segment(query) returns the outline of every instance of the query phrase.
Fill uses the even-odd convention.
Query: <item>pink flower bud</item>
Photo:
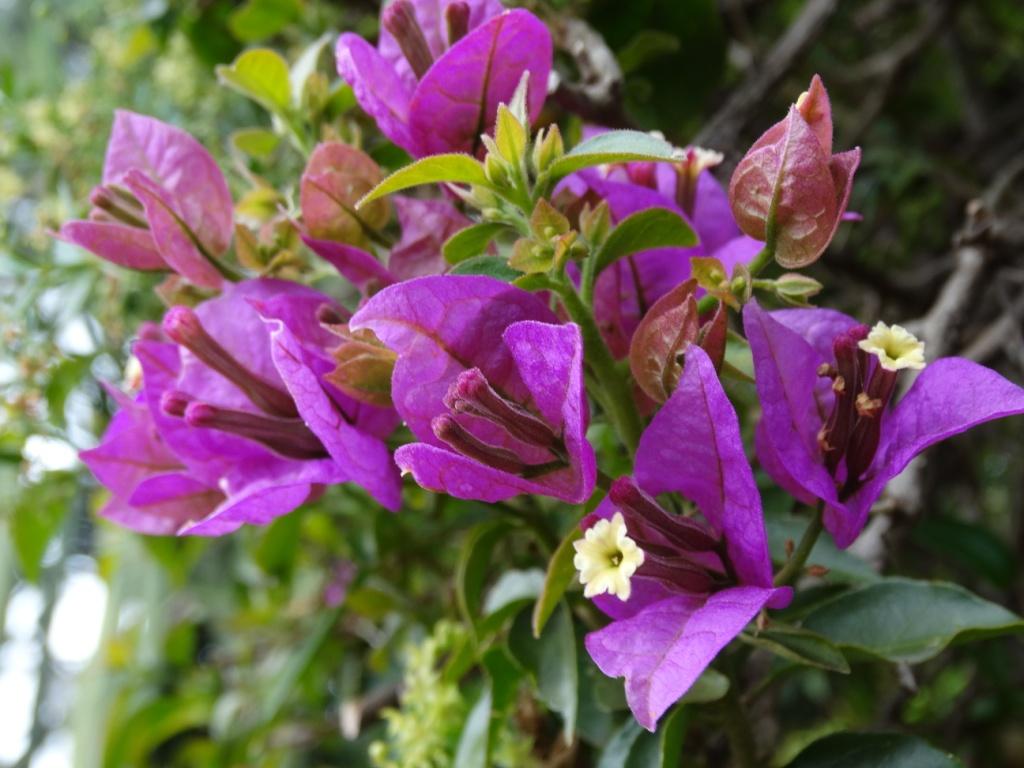
[[[738,165],[730,182],[729,195],[732,211],[742,231],[749,236],[766,241],[779,264],[788,268],[797,268],[814,262],[830,243],[847,206],[854,173],[860,161],[860,148],[832,155],[832,121],[829,100],[819,77],[815,76],[809,88],[790,109],[786,118],[768,129],[753,145]]]

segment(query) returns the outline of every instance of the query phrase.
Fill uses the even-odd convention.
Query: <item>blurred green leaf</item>
[[[492,555],[494,548],[508,533],[510,529],[509,524],[501,520],[492,520],[476,526],[467,535],[460,552],[456,573],[456,592],[459,606],[467,625],[475,626],[482,609],[483,587],[493,561]]]
[[[255,101],[269,111],[278,114],[287,113],[291,103],[291,93],[288,64],[278,53],[269,49],[252,49],[244,52],[230,65],[219,65],[215,71],[220,82]]]
[[[301,11],[299,0],[249,0],[232,12],[228,19],[228,25],[233,35],[242,42],[249,43],[259,41],[278,33],[298,18]]]
[[[560,602],[575,575],[576,571],[573,561],[575,554],[574,542],[582,538],[583,533],[578,525],[573,525],[559,544],[549,561],[541,593],[535,605],[532,617],[532,628],[534,637],[539,637],[552,613]]]
[[[961,642],[1024,630],[1024,620],[1007,610],[981,598],[956,585],[938,582],[928,582],[899,578],[889,578],[841,595],[812,611],[803,622],[803,626],[826,637],[841,648],[896,662],[920,662],[934,657],[954,641]]]
[[[14,509],[9,521],[10,533],[20,568],[28,581],[37,582],[41,573],[41,561],[48,545],[60,529],[72,502],[75,486],[73,478],[57,473],[50,473],[45,481],[24,487],[18,495]]]
[[[488,768],[489,764],[490,738],[489,739],[492,704],[492,692],[491,683],[487,680],[482,689],[480,695],[466,719],[458,744],[454,762],[454,768]]]
[[[952,756],[935,749],[923,740],[915,736],[900,734],[875,734],[839,733],[828,736],[813,743],[798,755],[786,768],[962,768],[962,764]]]
[[[250,156],[261,159],[267,159],[280,144],[281,137],[272,131],[258,128],[251,128],[237,131],[231,135],[231,142],[240,151]]]
[[[880,577],[865,561],[847,551],[837,549],[829,536],[821,536],[815,544],[807,561],[808,565],[814,564],[823,566],[830,569],[824,578],[830,581],[848,582],[857,584],[877,581]],[[807,525],[806,519],[788,515],[767,515],[766,522],[770,549],[773,561],[777,566],[782,564],[787,560],[786,541],[799,541]]]
[[[548,707],[563,717],[563,734],[567,743],[571,743],[575,732],[578,700],[578,689],[577,648],[571,612],[564,601],[554,613],[540,637],[536,639],[532,636],[530,613],[525,611],[518,616],[509,635],[509,648],[513,655],[533,676],[540,698]]]
[[[274,719],[289,696],[293,694],[299,680],[311,665],[316,655],[329,636],[341,613],[342,605],[326,610],[318,617],[303,641],[289,656],[279,672],[274,676],[262,702],[262,712],[264,721],[269,722]]]
[[[949,557],[1000,587],[1006,587],[1011,584],[1017,569],[1017,559],[1011,549],[991,531],[981,525],[949,518],[928,515],[913,528],[912,537],[915,542],[932,550],[944,557]]]

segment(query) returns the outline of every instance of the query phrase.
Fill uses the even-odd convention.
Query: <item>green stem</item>
[[[798,579],[811,552],[817,540],[823,529],[823,504],[819,503],[793,554],[776,575],[774,581],[775,586],[790,586]]]
[[[757,764],[756,746],[748,716],[739,695],[737,677],[732,674],[729,687],[721,703],[724,716],[724,727],[728,739],[733,760],[732,764],[738,768],[755,768]]]
[[[554,285],[571,319],[580,326],[587,362],[605,394],[601,400],[608,410],[608,415],[631,456],[636,452],[642,430],[642,422],[634,404],[628,378],[620,376],[614,360],[603,339],[591,313],[573,287],[565,280]]]

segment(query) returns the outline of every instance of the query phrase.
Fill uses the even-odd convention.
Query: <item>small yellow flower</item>
[[[884,370],[895,371],[907,368],[919,370],[925,367],[924,343],[900,325],[889,326],[880,320],[871,330],[867,338],[859,342],[860,349],[876,356]]]
[[[628,535],[622,514],[617,511],[611,520],[602,519],[586,531],[583,539],[573,543],[576,553],[573,561],[584,589],[584,596],[589,598],[606,593],[617,596],[622,601],[628,600],[631,592],[630,579],[644,561],[644,553]]]

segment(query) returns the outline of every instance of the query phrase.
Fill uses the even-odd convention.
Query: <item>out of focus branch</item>
[[[797,18],[761,61],[751,68],[749,76],[734,92],[694,139],[695,144],[706,145],[730,154],[737,147],[741,133],[758,110],[765,97],[781,80],[814,41],[838,7],[838,0],[807,0]]]
[[[600,34],[582,20],[564,16],[552,23],[556,45],[572,57],[579,75],[579,81],[560,80],[553,95],[555,100],[565,109],[581,116],[584,120],[615,128],[635,127],[625,111],[623,99],[624,77],[615,55]]]

